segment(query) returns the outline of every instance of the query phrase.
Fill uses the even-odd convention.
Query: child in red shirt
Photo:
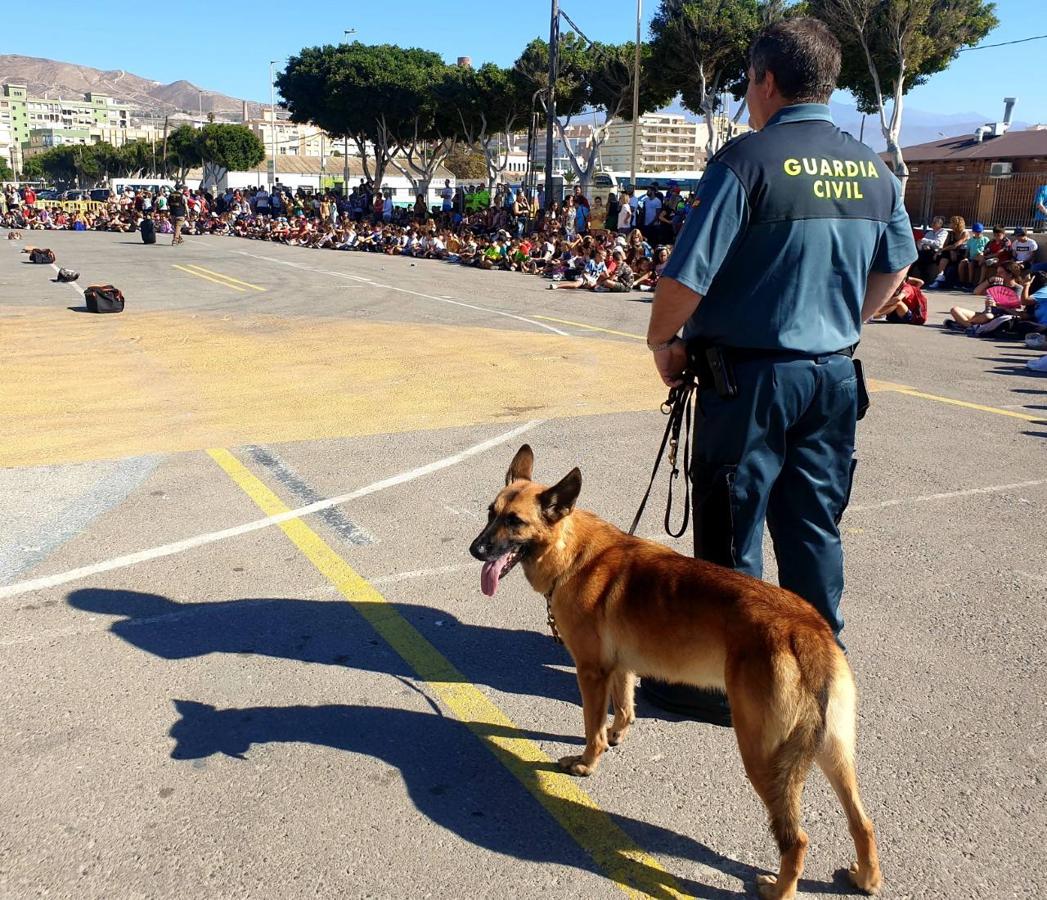
[[[892,324],[903,324],[924,325],[927,319],[927,300],[921,289],[924,283],[920,278],[910,277],[904,280],[895,293],[872,319],[881,319]]]

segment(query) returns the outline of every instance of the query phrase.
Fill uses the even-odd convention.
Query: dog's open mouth
[[[494,596],[500,581],[516,564],[524,556],[525,546],[518,546],[494,560],[485,562],[481,572],[481,590],[488,597]]]

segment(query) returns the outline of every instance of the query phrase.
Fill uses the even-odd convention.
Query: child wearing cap
[[[989,239],[984,233],[984,224],[977,222],[971,227],[971,233],[966,242],[965,246],[967,257],[959,261],[958,272],[958,279],[961,286],[971,289],[979,282],[975,277],[976,273],[980,273],[984,259],[984,252],[989,243]]]
[[[1027,266],[1034,261],[1038,251],[1038,246],[1035,240],[1028,237],[1024,228],[1019,227],[1014,229],[1014,238],[1011,244],[1011,251],[1015,260],[1025,266]]]

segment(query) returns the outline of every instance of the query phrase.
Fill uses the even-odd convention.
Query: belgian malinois
[[[505,485],[489,508],[489,522],[469,549],[482,562],[482,592],[492,597],[501,579],[519,562],[533,590],[546,596],[554,625],[575,662],[582,700],[586,745],[582,755],[562,757],[560,767],[577,776],[592,775],[605,749],[621,742],[634,720],[634,679],[636,675],[726,691],[745,772],[769,811],[770,825],[781,854],[778,876],[759,875],[759,891],[764,898],[794,898],[809,839],[800,824],[801,794],[811,763],[816,761],[833,787],[845,811],[858,856],[849,873],[857,889],[877,893],[882,882],[873,827],[861,804],[855,773],[856,692],[852,672],[827,623],[813,607],[793,593],[738,572],[678,554],[670,548],[626,534],[587,511],[574,509],[582,484],[577,467],[551,488],[532,481],[533,452],[524,444],[511,462]],[[608,700],[615,714],[607,730]]]

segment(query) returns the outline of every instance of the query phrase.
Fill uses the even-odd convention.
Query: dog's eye
[[[526,524],[520,517],[513,513],[509,513],[505,518],[507,525],[514,528],[520,527]]]

